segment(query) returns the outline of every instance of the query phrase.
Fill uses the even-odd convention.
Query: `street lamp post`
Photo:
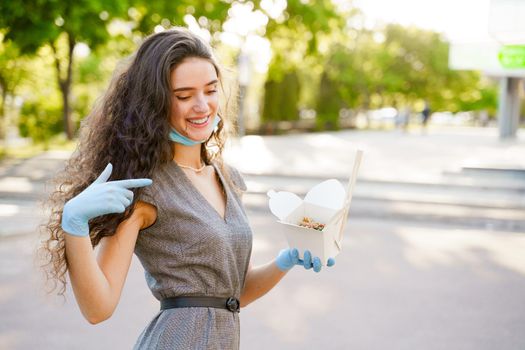
[[[239,103],[238,126],[238,133],[239,137],[245,136],[244,113],[244,105],[246,93],[249,85],[250,79],[250,60],[248,54],[242,49],[238,57],[238,72],[239,94]]]
[[[522,0],[491,0],[490,4],[489,21],[489,34],[498,42],[502,45],[498,53],[499,63],[508,71],[500,77],[500,84],[498,114],[499,133],[501,139],[508,139],[515,138],[519,127],[521,98],[521,90],[520,88],[523,83],[523,71],[525,68],[525,25],[520,19],[525,13],[525,5]]]

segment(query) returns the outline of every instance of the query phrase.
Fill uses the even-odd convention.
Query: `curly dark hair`
[[[170,131],[169,116],[172,100],[170,73],[187,58],[202,58],[212,63],[221,82],[221,109],[221,119],[216,130],[201,147],[201,158],[206,165],[215,159],[231,184],[231,178],[222,160],[222,153],[227,135],[225,125],[228,121],[228,114],[233,115],[235,99],[230,99],[234,89],[226,90],[220,68],[213,56],[211,48],[197,36],[185,28],[175,28],[152,35],[145,39],[135,54],[130,57],[121,69],[117,69],[107,91],[82,123],[77,147],[61,172],[52,180],[53,190],[44,205],[50,209],[49,220],[41,227],[44,237],[38,250],[38,255],[48,283],[48,292],[64,296],[66,288],[66,274],[68,266],[65,250],[64,232],[61,227],[62,212],[65,203],[81,192],[96,179],[110,161],[114,166],[110,180],[137,178],[149,178],[159,166],[174,159],[174,150],[168,136]],[[142,189],[136,187],[134,191],[134,201],[123,214],[109,214],[94,218],[89,222],[91,243],[95,247],[104,237],[113,235],[119,223],[131,216],[136,199]]]

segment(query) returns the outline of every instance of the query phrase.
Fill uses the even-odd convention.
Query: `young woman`
[[[227,116],[220,114],[221,74],[210,47],[189,31],[179,28],[150,36],[141,45],[128,67],[116,75],[105,96],[83,124],[78,148],[67,163],[64,173],[56,180],[59,185],[51,197],[53,213],[47,227],[48,238],[43,248],[48,254],[48,271],[52,279],[60,283],[64,294],[67,272],[81,312],[90,323],[96,324],[109,318],[117,306],[133,254],[137,255],[145,270],[147,283],[153,294],[161,302],[161,309],[141,334],[135,345],[135,349],[239,349],[239,309],[267,293],[296,264],[318,272],[321,268],[321,261],[307,252],[301,260],[296,249],[283,249],[274,260],[262,266],[252,267],[250,261],[252,234],[240,197],[247,188],[238,170],[222,163],[221,154],[225,139],[224,127]],[[92,247],[97,245],[101,246],[96,258]]]

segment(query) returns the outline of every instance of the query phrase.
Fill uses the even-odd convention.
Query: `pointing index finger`
[[[123,188],[135,188],[148,186],[152,184],[152,180],[147,178],[140,178],[138,179],[132,179],[122,180],[112,181],[111,183]]]

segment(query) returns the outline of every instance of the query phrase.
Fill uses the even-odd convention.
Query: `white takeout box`
[[[282,191],[278,192],[272,190],[268,191],[270,211],[278,218],[278,222],[283,224],[283,230],[290,248],[298,248],[301,258],[305,250],[309,250],[313,257],[319,257],[323,265],[326,265],[328,258],[337,256],[341,250],[343,234],[360,163],[363,155],[363,150],[356,150],[353,163],[352,171],[350,175],[346,191],[342,184],[337,179],[330,179],[320,183],[310,189],[303,200],[294,193]],[[299,226],[304,216],[326,225],[322,231]]]

